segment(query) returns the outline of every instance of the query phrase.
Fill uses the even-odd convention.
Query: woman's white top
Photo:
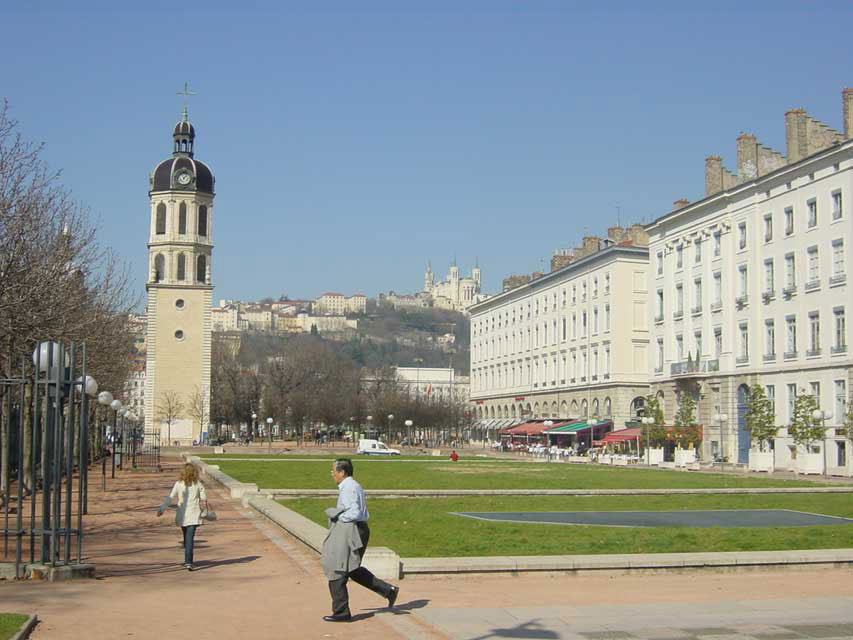
[[[181,480],[178,480],[174,485],[169,495],[159,509],[162,511],[168,508],[173,499],[177,499],[176,525],[183,526],[197,525],[201,524],[201,502],[208,500],[207,499],[205,490],[200,481],[188,486]]]

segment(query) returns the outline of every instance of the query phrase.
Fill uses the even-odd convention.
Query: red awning
[[[599,442],[604,444],[634,440],[642,436],[642,428],[628,428],[620,430],[608,432]]]
[[[501,435],[518,435],[522,436],[531,435],[542,435],[543,431],[556,427],[570,424],[575,421],[570,420],[558,421],[554,421],[546,426],[545,420],[535,420],[500,431]]]

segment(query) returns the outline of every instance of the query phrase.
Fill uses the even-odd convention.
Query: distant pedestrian
[[[451,461],[455,462],[458,461],[459,457],[455,450],[453,450],[450,455],[450,457]]]
[[[184,567],[191,572],[195,569],[193,562],[194,540],[195,533],[202,520],[202,508],[206,511],[210,509],[205,490],[198,477],[198,472],[193,464],[185,464],[178,479],[175,483],[170,493],[158,509],[157,514],[159,518],[169,506],[173,499],[177,501],[176,524],[181,527],[183,535],[184,557]]]
[[[360,565],[367,547],[370,531],[367,522],[369,515],[363,488],[353,477],[353,467],[351,459],[341,458],[332,463],[332,476],[338,486],[339,493],[336,507],[326,509],[325,513],[329,519],[329,532],[323,544],[322,563],[325,574],[329,582],[329,589],[332,599],[333,614],[323,617],[326,622],[349,622],[352,618],[349,606],[347,583],[349,578],[388,600],[388,607],[393,607],[400,589],[376,577],[366,568]]]

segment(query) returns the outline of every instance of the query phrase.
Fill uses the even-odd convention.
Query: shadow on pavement
[[[492,629],[488,634],[479,636],[470,640],[485,640],[491,638],[524,638],[547,639],[555,639],[559,638],[557,633],[544,627],[536,621],[529,621],[510,628],[504,628]]]
[[[254,561],[260,558],[260,556],[255,555],[253,556],[246,556],[238,558],[229,559],[212,561],[200,561],[196,563],[195,571],[200,571],[210,569],[221,566],[236,564],[242,564]]]

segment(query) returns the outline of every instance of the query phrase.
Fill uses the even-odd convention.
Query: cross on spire
[[[197,95],[197,92],[190,91],[188,88],[188,83],[185,81],[183,90],[175,93],[178,95],[184,95],[183,102],[182,120],[186,122],[188,118],[187,103],[187,97],[191,95]]]

